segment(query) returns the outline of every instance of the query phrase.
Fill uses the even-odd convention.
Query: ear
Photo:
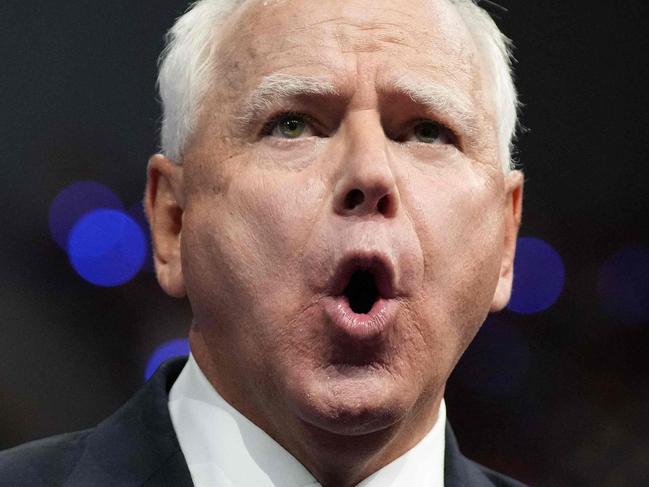
[[[506,194],[505,209],[505,223],[503,249],[499,279],[494,295],[490,310],[492,312],[500,311],[506,306],[509,301],[511,295],[513,279],[513,268],[518,232],[521,222],[524,179],[522,172],[514,170],[506,175],[505,180],[505,190]]]
[[[183,171],[182,166],[175,164],[161,154],[155,154],[149,161],[147,172],[147,182],[144,205],[147,218],[150,225],[153,244],[154,261],[158,281],[165,292],[173,297],[182,298],[186,294],[182,270],[181,249],[182,220],[184,203],[182,177]]]

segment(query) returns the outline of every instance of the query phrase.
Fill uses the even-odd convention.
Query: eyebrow
[[[241,116],[237,117],[242,128],[250,125],[260,114],[268,110],[279,101],[306,95],[317,96],[338,95],[337,91],[332,82],[322,78],[277,73],[264,77],[244,103]]]
[[[447,86],[431,81],[418,79],[408,76],[402,76],[389,84],[389,88],[398,93],[402,93],[407,96],[416,104],[424,106],[429,111],[453,122],[457,125],[469,136],[475,135],[478,131],[478,122],[472,102],[466,97]]]
[[[404,75],[387,84],[385,90],[403,94],[409,98],[416,104],[424,106],[428,111],[452,122],[469,137],[478,133],[478,122],[473,105],[469,99],[456,91],[442,84],[432,81],[419,79],[412,76]],[[241,110],[242,115],[237,117],[240,127],[244,132],[258,117],[280,101],[307,95],[312,96],[334,96],[340,94],[332,82],[325,78],[287,74],[283,73],[276,73],[263,77],[259,84],[246,99]]]

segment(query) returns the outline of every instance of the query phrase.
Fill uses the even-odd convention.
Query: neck
[[[387,428],[367,434],[351,436],[335,434],[307,424],[302,423],[302,433],[292,442],[298,448],[292,449],[283,444],[318,480],[325,487],[331,486],[352,487],[398,458],[415,446],[433,427],[438,417],[439,407],[443,394],[440,394],[439,399],[434,402],[434,407],[414,414]]]

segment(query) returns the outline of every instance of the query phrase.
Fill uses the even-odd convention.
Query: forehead
[[[382,0],[322,0],[305,2],[301,0],[250,0],[238,11],[224,32],[218,57],[222,75],[229,86],[239,92],[255,85],[262,77],[279,72],[303,75],[317,75],[330,78],[342,84],[355,85],[364,80],[380,82],[381,78],[393,79],[403,72],[446,83],[474,97],[481,94],[482,69],[474,42],[463,21],[453,6],[445,0],[412,0],[405,2]]]

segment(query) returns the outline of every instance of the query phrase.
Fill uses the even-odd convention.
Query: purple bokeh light
[[[50,205],[48,220],[50,232],[54,240],[62,249],[66,250],[70,232],[80,218],[91,211],[101,208],[119,210],[124,210],[123,205],[119,198],[109,187],[94,181],[79,181],[69,185],[59,192]]]
[[[149,379],[160,365],[165,361],[172,358],[188,355],[190,351],[188,339],[173,339],[162,344],[156,348],[150,357],[147,363],[144,376],[145,380]]]
[[[546,309],[553,305],[559,297],[563,289],[565,276],[565,269],[561,258],[557,251],[549,244],[541,239],[530,237],[522,237],[518,239],[514,267],[514,279],[511,299],[507,308],[517,313],[526,314],[536,313]]]
[[[145,259],[147,247],[144,234],[139,224],[134,221],[130,216],[121,211],[106,209],[98,209],[90,212],[81,217],[70,232],[67,248],[71,265],[79,275],[89,282],[99,286],[110,287],[124,284],[133,278],[141,269]]]
[[[649,248],[641,246],[629,246],[619,250],[609,257],[601,267],[598,278],[598,293],[603,308],[613,317],[628,325],[634,325],[649,321]]]

